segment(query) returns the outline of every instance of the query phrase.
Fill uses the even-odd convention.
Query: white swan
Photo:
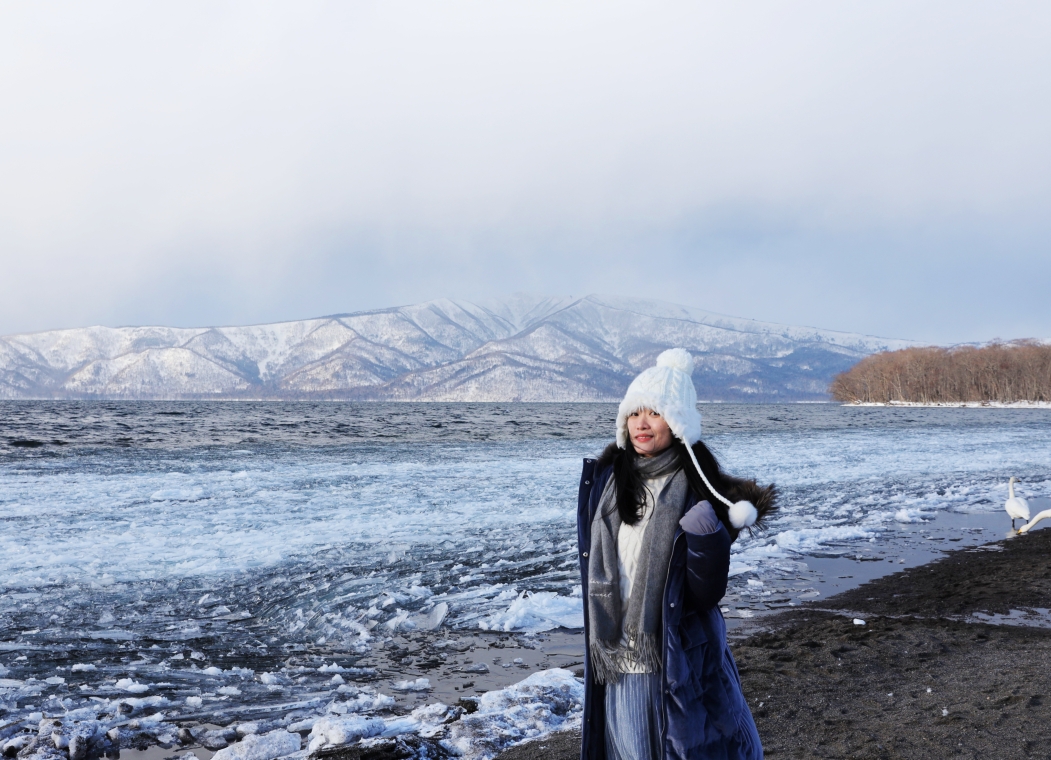
[[[1047,509],[1036,514],[1034,518],[1018,529],[1018,534],[1023,534],[1027,532],[1041,520],[1051,518],[1051,509]]]
[[[1024,498],[1015,496],[1014,485],[1016,478],[1011,477],[1009,481],[1009,497],[1005,504],[1005,510],[1012,519],[1012,530],[1016,519],[1021,519],[1029,522],[1031,516],[1028,503]]]

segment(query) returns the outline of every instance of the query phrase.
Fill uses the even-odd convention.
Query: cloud
[[[1051,195],[1051,51],[1051,12],[1045,4],[790,4],[378,2],[372,3],[235,4],[4,6],[0,24],[0,333],[100,322],[195,324],[276,320],[451,296],[481,296],[525,288],[557,293],[601,291],[659,297],[748,317],[941,341],[1051,333],[1051,316],[1036,317],[1027,304],[1051,286],[1047,210]],[[1010,297],[981,301],[993,271],[1016,273]]]

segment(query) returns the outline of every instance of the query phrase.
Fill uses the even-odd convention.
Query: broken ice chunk
[[[281,728],[268,734],[253,734],[219,751],[212,756],[212,760],[273,760],[299,751],[303,741],[298,734],[291,733]]]
[[[419,628],[426,630],[434,630],[439,627],[448,615],[449,608],[448,604],[444,602],[440,602],[425,615],[419,616],[416,621]]]
[[[404,680],[394,683],[391,688],[396,691],[407,692],[415,692],[430,691],[432,687],[428,678],[421,677],[414,680]]]
[[[326,716],[316,721],[311,730],[308,750],[312,753],[321,748],[327,746],[349,744],[365,737],[375,736],[383,732],[385,725],[382,719],[362,716],[336,717]]]
[[[117,681],[115,685],[117,689],[129,692],[130,693],[142,693],[149,690],[149,686],[137,682],[130,678],[124,678]]]

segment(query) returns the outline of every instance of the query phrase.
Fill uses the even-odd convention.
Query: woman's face
[[[630,414],[627,420],[627,427],[630,440],[637,454],[644,457],[651,457],[667,449],[672,443],[672,434],[668,425],[662,416],[650,409],[643,409]]]

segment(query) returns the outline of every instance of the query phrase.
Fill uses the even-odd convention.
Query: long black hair
[[[631,525],[636,524],[641,517],[645,501],[645,485],[636,465],[637,454],[632,445],[620,450],[615,443],[609,445],[599,459],[599,469],[608,464],[612,464],[616,493],[615,505],[622,522]],[[690,488],[699,500],[708,500],[733,539],[740,531],[730,523],[728,507],[708,489],[690,458],[685,444],[676,438],[671,445],[678,453],[680,463]],[[691,448],[707,479],[715,489],[728,498],[732,498],[729,492],[739,490],[735,487],[740,481],[725,474],[711,451],[702,441],[697,441]]]

